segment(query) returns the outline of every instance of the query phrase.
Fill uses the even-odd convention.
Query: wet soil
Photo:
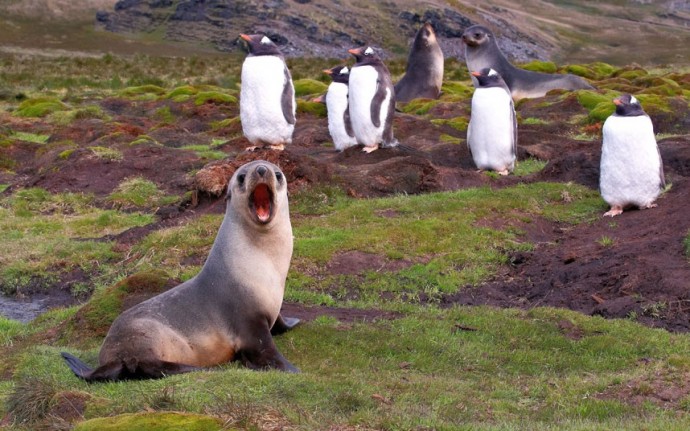
[[[249,144],[242,136],[238,122],[222,128],[213,128],[214,122],[237,116],[237,106],[209,103],[196,107],[192,102],[176,104],[170,108],[177,118],[174,124],[163,124],[152,119],[154,110],[171,105],[169,101],[141,102],[110,98],[98,102],[113,120],[81,119],[68,126],[54,126],[43,120],[27,121],[0,112],[0,121],[14,130],[52,135],[47,145],[16,141],[2,150],[16,163],[13,176],[3,172],[1,181],[10,185],[5,194],[22,187],[42,187],[54,192],[87,192],[104,198],[125,178],[139,175],[153,181],[168,193],[181,195],[190,191],[192,197],[179,206],[159,209],[159,221],[151,226],[133,229],[113,238],[123,244],[132,244],[154,230],[182,223],[203,213],[222,213],[225,184],[236,168],[249,160],[264,158],[281,166],[287,176],[291,195],[310,186],[337,185],[353,197],[377,197],[403,193],[414,194],[481,186],[494,188],[539,181],[573,182],[597,189],[601,140],[598,125],[583,126],[582,122],[572,121],[573,116],[585,117],[587,113],[573,98],[551,93],[544,98],[518,104],[519,118],[541,118],[545,124],[521,124],[519,131],[519,159],[536,158],[549,162],[541,172],[519,177],[513,175],[499,178],[476,172],[464,142],[456,144],[441,135],[464,139],[466,134],[447,125],[432,124],[431,119],[447,119],[466,115],[466,105],[443,103],[424,116],[398,113],[394,125],[401,147],[365,154],[357,147],[338,154],[330,147],[326,119],[299,112],[293,143],[281,153],[267,150],[245,151]],[[677,124],[688,124],[688,106],[671,120],[655,121],[657,132],[677,134],[658,141],[670,190],[659,199],[657,209],[627,211],[619,216],[573,226],[537,219],[520,227],[536,249],[511,256],[511,265],[490,281],[479,286],[458,286],[458,292],[442,297],[443,306],[485,304],[503,307],[557,306],[611,318],[633,318],[647,325],[682,332],[690,330],[690,263],[682,242],[690,230],[690,135],[678,135]],[[284,304],[289,313],[307,320],[326,313],[346,322],[379,318],[393,318],[389,313]],[[397,271],[406,262],[393,262],[380,257],[339,254],[325,268],[333,274],[350,274],[370,265]],[[228,141],[216,149],[227,153],[226,159],[211,162],[181,146],[209,142],[214,138]],[[117,160],[100,157],[89,147],[100,146],[118,150],[123,157]],[[66,304],[65,286],[55,286],[54,305]],[[505,223],[498,217],[483,222],[500,229]],[[156,141],[130,145],[141,134]],[[65,149],[74,150],[65,158]]]

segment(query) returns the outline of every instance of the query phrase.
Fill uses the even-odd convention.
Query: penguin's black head
[[[348,52],[354,56],[356,60],[357,64],[371,64],[380,61],[380,59],[377,54],[375,50],[369,46],[364,47],[356,48],[348,50]]]
[[[331,76],[334,82],[348,84],[349,80],[349,76],[350,70],[346,65],[342,65],[327,69],[322,71]]]
[[[467,46],[472,47],[476,47],[484,44],[494,37],[492,33],[488,28],[480,25],[475,25],[470,27],[465,30],[462,36],[462,40]]]
[[[635,116],[646,115],[643,109],[638,100],[633,96],[629,94],[624,94],[613,100],[613,102],[616,106],[616,114],[620,116]]]
[[[480,71],[474,71],[470,74],[475,77],[478,83],[480,88],[499,87],[508,88],[500,74],[493,69],[489,68],[485,68]]]
[[[256,56],[265,55],[269,55],[282,56],[282,54],[277,46],[270,38],[262,34],[254,34],[250,35],[244,34],[240,34],[240,38],[246,42],[246,45],[250,55]]]

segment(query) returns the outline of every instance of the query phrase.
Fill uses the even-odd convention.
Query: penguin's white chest
[[[380,122],[379,126],[374,125],[372,118],[371,105],[380,84],[378,71],[373,66],[358,66],[351,69],[349,81],[349,106],[352,125],[357,141],[364,146],[377,146],[382,140],[388,110],[392,94],[389,88],[385,89],[386,93],[380,109],[379,116]]]
[[[357,144],[355,137],[348,135],[345,120],[345,115],[348,110],[348,85],[343,83],[334,82],[329,85],[326,97],[326,102],[328,114],[328,125],[329,131],[334,143],[336,150],[341,151]]]
[[[516,156],[515,151],[515,115],[511,97],[503,88],[495,87],[488,88],[477,88],[472,98],[470,122],[468,128],[468,144],[474,161],[478,169],[501,171],[506,170],[513,171]]]
[[[660,193],[662,180],[661,162],[651,120],[646,115],[631,117],[612,115],[605,122],[602,130],[603,138],[600,172],[600,191],[605,201],[611,205],[644,207],[654,202]]]
[[[284,115],[282,103],[283,90],[286,85],[293,86],[292,81],[286,78],[284,61],[279,57],[275,56],[250,56],[245,59],[242,67],[241,80],[240,107],[240,117],[244,134],[250,142],[257,144],[262,143],[279,145],[291,142],[295,124],[289,124]],[[290,107],[294,117],[295,107],[294,95]]]

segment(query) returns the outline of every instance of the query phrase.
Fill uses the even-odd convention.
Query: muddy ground
[[[48,146],[16,141],[9,150],[18,164],[14,174],[3,173],[0,182],[12,184],[5,194],[22,187],[42,187],[54,192],[87,192],[104,198],[125,178],[136,175],[152,180],[168,193],[180,195],[192,190],[191,198],[179,205],[158,210],[159,222],[148,227],[132,229],[114,238],[125,248],[153,230],[182,223],[203,213],[221,213],[224,209],[222,196],[224,184],[236,167],[252,159],[265,158],[280,165],[288,177],[291,193],[316,185],[338,185],[353,197],[375,197],[401,193],[412,194],[481,186],[500,187],[537,181],[574,182],[597,189],[601,140],[599,125],[584,125],[582,118],[588,113],[573,96],[552,93],[545,98],[518,103],[519,118],[539,118],[545,122],[519,125],[519,159],[534,158],[549,161],[543,171],[525,176],[499,178],[476,172],[464,142],[465,132],[443,124],[432,124],[431,119],[449,119],[467,115],[467,104],[440,103],[424,115],[398,114],[395,121],[396,136],[404,145],[367,154],[356,148],[337,154],[326,142],[330,141],[325,118],[299,112],[294,141],[284,152],[244,151],[250,145],[242,136],[239,121],[219,128],[212,124],[238,115],[236,104],[207,103],[197,107],[193,102],[139,101],[111,97],[97,102],[112,119],[80,119],[67,126],[56,126],[45,120],[27,120],[0,113],[1,122],[16,131],[51,134]],[[689,117],[687,110],[668,119],[654,118],[656,131],[674,135],[658,141],[670,190],[659,199],[658,208],[641,211],[635,209],[613,219],[601,217],[594,222],[573,226],[537,219],[521,228],[527,232],[526,239],[536,244],[534,251],[511,255],[511,264],[490,281],[479,286],[459,286],[459,292],[442,297],[442,306],[486,304],[502,307],[556,306],[611,318],[633,318],[647,325],[682,332],[690,330],[690,264],[682,243],[690,228],[690,135],[678,135],[679,129],[687,133]],[[344,321],[390,316],[374,312],[313,307],[285,304],[291,315],[308,319],[320,314],[332,314]],[[179,150],[180,146],[208,142],[213,138],[229,139],[218,149],[228,154],[228,158],[208,163],[191,151]],[[344,273],[369,269],[354,255],[338,255],[327,267],[329,271]],[[120,161],[98,159],[88,147],[95,145],[116,148],[124,155]],[[67,281],[53,289],[54,304],[72,302],[65,288]],[[155,111],[167,106],[177,121],[165,124],[155,119]],[[132,146],[128,144],[144,134],[156,141]],[[76,144],[70,157],[64,157],[62,141]],[[504,224],[498,213],[490,225],[500,227]],[[613,240],[602,246],[603,236]]]

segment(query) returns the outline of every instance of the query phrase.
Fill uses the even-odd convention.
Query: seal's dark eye
[[[245,180],[246,174],[240,174],[239,176],[238,174],[237,180],[240,185],[243,185]]]
[[[474,34],[475,38],[479,38],[481,37],[481,33],[476,33]]]
[[[280,172],[275,172],[276,178],[278,182],[282,182],[283,178],[283,174]]]

